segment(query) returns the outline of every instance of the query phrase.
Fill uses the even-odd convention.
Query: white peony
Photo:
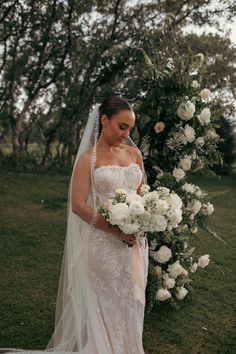
[[[182,271],[183,271],[183,267],[180,265],[180,261],[179,260],[174,263],[168,266],[168,271],[171,277],[175,279],[176,278],[180,275],[181,275]]]
[[[201,136],[197,138],[195,142],[197,146],[198,146],[202,147],[205,143],[205,141],[203,137]]]
[[[164,301],[171,297],[171,293],[166,289],[165,289],[162,288],[158,290],[156,294],[156,299],[159,301]]]
[[[209,259],[209,255],[207,254],[205,255],[204,255],[200,257],[199,257],[198,261],[198,265],[199,267],[204,268],[208,265],[210,260]]]
[[[183,178],[184,178],[185,174],[184,170],[180,168],[174,168],[173,172],[172,173],[174,177],[175,177],[177,181]]]
[[[153,255],[153,257],[157,262],[161,263],[165,263],[169,261],[169,260],[172,256],[172,254],[171,249],[164,245],[162,246],[161,246],[159,250]]]
[[[157,122],[154,127],[155,132],[158,133],[162,132],[163,131],[165,127],[165,123],[163,122]]]
[[[198,119],[202,126],[203,126],[209,123],[210,122],[211,112],[209,108],[205,108],[201,111],[200,115],[197,116]]]
[[[182,287],[180,288],[179,288],[175,295],[177,296],[175,297],[179,300],[185,299],[183,298],[187,295],[188,291],[186,288]]]
[[[134,201],[130,203],[130,213],[133,215],[141,215],[143,214],[145,210],[143,204],[141,204],[141,203],[137,201]]]
[[[190,170],[192,162],[192,159],[190,155],[185,155],[183,159],[181,159],[179,163],[179,167],[183,169],[185,171],[186,171]]]
[[[109,211],[109,220],[112,225],[122,225],[124,224],[126,219],[130,216],[129,207],[124,203],[118,203],[114,205],[112,205],[110,206]]]
[[[210,90],[206,88],[205,88],[201,90],[200,93],[201,98],[205,100],[209,99],[211,96],[212,95]]]
[[[186,124],[184,128],[184,134],[187,140],[187,142],[191,143],[192,142],[195,140],[195,131],[193,127],[192,127],[188,124]]]
[[[200,85],[197,80],[193,80],[191,84],[192,87],[194,88],[198,88]]]
[[[177,111],[178,116],[183,120],[188,120],[192,118],[195,112],[195,106],[192,102],[188,100],[188,101],[181,103]]]
[[[196,262],[194,263],[193,263],[190,269],[192,273],[195,273],[197,269],[198,265]]]

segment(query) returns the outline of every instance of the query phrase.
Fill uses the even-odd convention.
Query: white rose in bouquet
[[[210,260],[209,259],[209,255],[207,254],[205,255],[204,255],[200,257],[199,257],[198,261],[198,265],[199,267],[204,268],[208,265]]]
[[[187,142],[191,143],[192,142],[195,140],[195,131],[193,127],[192,127],[188,124],[186,124],[183,131],[184,131],[184,134],[187,140]]]
[[[210,98],[212,94],[210,90],[206,88],[205,88],[200,91],[200,95],[202,99],[206,100]]]
[[[155,210],[159,213],[164,214],[168,208],[169,205],[168,205],[167,201],[160,199],[158,200],[156,200],[155,205]]]
[[[130,203],[130,213],[133,215],[141,215],[143,214],[145,210],[143,204],[141,204],[141,203],[137,201],[134,201]]]
[[[163,122],[157,122],[154,127],[155,132],[158,133],[162,132],[163,131],[165,127],[165,123]]]
[[[169,260],[172,256],[172,254],[171,249],[164,245],[162,246],[161,246],[159,250],[153,254],[153,257],[157,262],[161,263],[165,263],[169,261]]]
[[[179,163],[179,167],[183,169],[185,171],[186,171],[190,170],[192,162],[192,159],[190,155],[185,155],[183,159],[181,159]]]
[[[116,204],[111,206],[109,210],[109,220],[112,225],[121,225],[125,223],[126,219],[130,216],[129,207],[124,203],[118,203]]]
[[[163,289],[158,289],[156,296],[156,299],[159,301],[164,301],[171,297],[171,293],[166,289],[165,289],[161,288]]]
[[[182,271],[183,271],[183,267],[180,265],[180,261],[178,259],[176,262],[168,266],[168,271],[171,277],[175,279],[176,278],[180,275],[181,275]]]
[[[205,108],[201,111],[200,115],[197,116],[199,121],[200,122],[202,126],[208,124],[210,122],[211,112],[209,108]]]
[[[194,273],[196,272],[198,265],[196,262],[195,263],[194,262],[190,268],[191,272]]]
[[[185,177],[185,173],[183,169],[179,168],[177,168],[175,167],[172,173],[173,175],[176,179],[178,182],[181,178],[182,179]]]
[[[175,293],[177,299],[180,300],[184,299],[188,292],[188,290],[186,288],[182,287],[181,287],[177,290],[176,295]]]
[[[188,100],[188,101],[181,103],[177,111],[177,115],[183,120],[188,120],[192,118],[195,112],[195,106],[192,102]]]

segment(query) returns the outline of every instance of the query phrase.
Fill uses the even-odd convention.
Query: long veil
[[[63,257],[59,281],[56,306],[55,325],[55,329],[45,350],[43,351],[12,349],[13,351],[34,352],[50,352],[71,353],[88,354],[87,350],[89,325],[87,319],[92,319],[93,325],[96,329],[96,316],[92,315],[98,310],[94,307],[97,301],[92,301],[92,295],[90,289],[89,283],[87,257],[83,256],[88,253],[88,234],[94,226],[96,218],[96,207],[95,203],[96,196],[96,192],[94,184],[94,172],[96,164],[96,145],[99,134],[99,106],[97,103],[90,114],[75,158],[69,186],[67,209],[67,226]],[[72,182],[76,165],[80,157],[86,150],[92,148],[91,159],[91,186],[89,196],[87,202],[94,210],[94,216],[90,226],[78,216],[72,212],[71,194],[72,188]],[[126,143],[130,145],[136,146],[132,139],[128,138]],[[143,164],[142,166],[143,174],[143,179],[146,183],[146,176]],[[104,341],[104,349],[107,345]],[[106,340],[101,337],[100,341]],[[12,351],[8,348],[7,352]]]

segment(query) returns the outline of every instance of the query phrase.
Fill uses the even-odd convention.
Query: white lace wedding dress
[[[54,332],[45,351],[27,351],[27,353],[42,354],[50,353],[105,354],[144,354],[142,341],[145,299],[145,289],[147,280],[148,262],[148,246],[145,237],[141,247],[137,246],[130,247],[117,237],[96,228],[92,229],[89,224],[83,222],[83,229],[76,239],[81,238],[80,250],[77,244],[66,246],[79,251],[77,261],[73,262],[73,285],[70,294],[64,293],[62,298],[63,308],[62,315],[58,318]],[[133,163],[127,167],[115,166],[106,166],[98,167],[94,173],[97,198],[105,202],[114,192],[118,188],[122,188],[129,192],[135,192],[142,181],[142,172],[137,164]],[[67,288],[67,283],[63,285]]]
[[[143,354],[142,336],[145,300],[145,290],[147,278],[148,262],[148,247],[147,242],[143,242],[142,247],[135,246],[129,247],[116,237],[97,229],[95,233],[89,235],[88,259],[87,257],[89,275],[96,312],[97,323],[88,323],[88,339],[87,348],[85,352],[89,354]],[[122,188],[129,192],[135,192],[142,180],[142,172],[137,164],[133,163],[127,167],[115,166],[106,166],[98,167],[95,171],[95,181],[97,193],[100,200],[104,201],[111,196],[116,188]],[[101,341],[96,340],[97,334]],[[94,334],[93,329],[99,333]],[[143,277],[144,283],[140,281]]]

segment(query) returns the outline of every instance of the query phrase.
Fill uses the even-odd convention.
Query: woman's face
[[[110,145],[118,146],[123,143],[124,143],[125,139],[129,136],[130,132],[134,126],[135,122],[135,115],[133,111],[127,110],[122,110],[117,114],[113,115],[109,120],[106,115],[102,115],[101,120],[102,125],[103,129],[102,128],[102,133],[104,137]]]

